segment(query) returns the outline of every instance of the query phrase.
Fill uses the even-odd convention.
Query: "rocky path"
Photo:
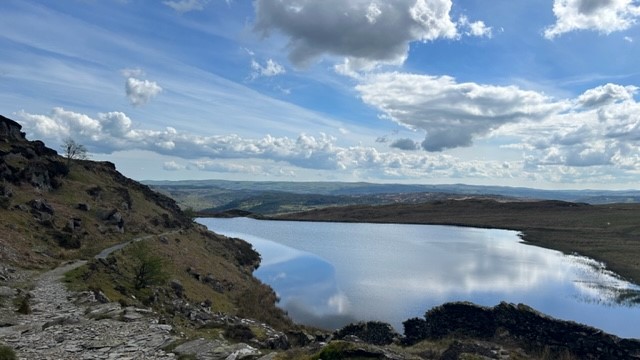
[[[13,319],[14,325],[0,328],[0,341],[6,343],[15,349],[19,358],[33,360],[76,359],[170,359],[175,358],[174,354],[165,352],[161,349],[175,338],[171,333],[171,326],[158,324],[149,310],[129,308],[123,309],[116,303],[100,304],[91,293],[70,294],[60,280],[64,273],[84,264],[81,260],[57,268],[39,276],[32,291],[30,301],[32,313],[28,315],[18,315]]]

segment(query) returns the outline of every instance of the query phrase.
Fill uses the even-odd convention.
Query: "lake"
[[[267,221],[244,218],[223,219],[201,218],[199,222],[217,233],[246,240],[261,254],[262,262],[254,275],[275,289],[281,300],[279,305],[296,321],[304,324],[334,329],[355,321],[377,320],[387,322],[402,332],[402,321],[412,317],[422,317],[428,309],[449,301],[468,301],[492,307],[502,301],[525,304],[554,317],[591,325],[622,337],[640,338],[640,287],[622,280],[595,260],[523,244],[515,231],[427,225]]]

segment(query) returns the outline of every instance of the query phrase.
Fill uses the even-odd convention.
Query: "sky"
[[[640,1],[630,0],[168,0],[1,0],[0,5],[0,113],[21,123],[29,139],[40,139],[56,150],[68,138],[86,146],[92,159],[114,162],[121,173],[138,180],[214,179],[292,181],[357,181],[392,183],[505,185],[553,189],[640,189]]]

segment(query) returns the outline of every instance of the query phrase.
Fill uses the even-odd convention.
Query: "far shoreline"
[[[625,280],[635,284],[640,284],[640,215],[640,204],[617,204],[595,205],[557,201],[505,202],[472,199],[440,201],[418,204],[399,204],[372,206],[357,206],[331,207],[297,213],[269,215],[242,214],[255,219],[323,222],[409,224],[438,225],[508,230],[518,232],[523,243],[562,252],[566,254],[576,254],[596,260]],[[198,217],[217,217],[212,214],[198,214]]]

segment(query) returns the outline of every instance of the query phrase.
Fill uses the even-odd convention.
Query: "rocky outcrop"
[[[516,305],[504,302],[494,307],[484,307],[464,302],[444,304],[427,311],[424,319],[414,318],[404,322],[406,343],[412,344],[425,339],[440,339],[446,337],[472,338],[492,340],[501,339],[518,342],[523,348],[546,349],[559,353],[567,351],[581,359],[640,359],[640,340],[622,339],[591,327],[573,322],[554,319],[522,304]]]
[[[16,122],[1,115],[0,116],[0,140],[7,141],[19,141],[25,139],[25,133],[21,132],[22,126]]]
[[[14,121],[0,115],[0,141],[10,144],[10,148],[6,150],[0,150],[0,180],[17,185],[25,183],[44,190],[54,189],[60,185],[59,178],[68,174],[69,170],[65,163],[59,159],[56,151],[48,148],[40,141],[29,141],[25,138],[25,134],[21,130],[21,125]]]
[[[396,332],[393,329],[390,324],[375,321],[365,322],[347,325],[334,333],[334,339],[343,339],[353,337],[355,337],[365,342],[376,345],[388,345],[399,339],[400,335]]]

